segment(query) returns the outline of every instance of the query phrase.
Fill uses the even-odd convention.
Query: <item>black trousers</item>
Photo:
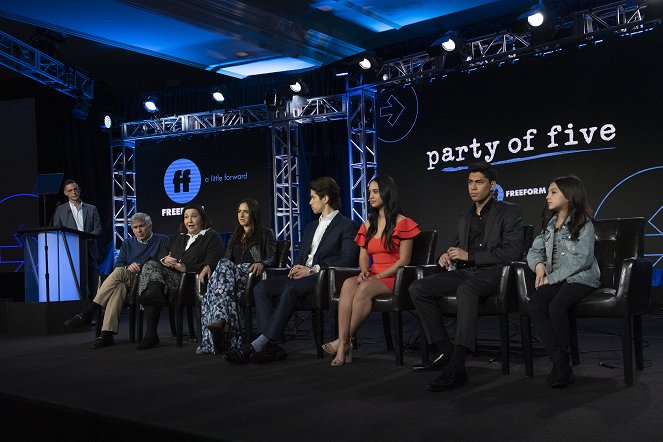
[[[457,315],[455,345],[463,346],[473,352],[476,350],[476,342],[479,300],[498,292],[502,266],[497,266],[481,268],[472,267],[458,270],[441,272],[413,282],[409,288],[412,300],[418,313],[429,344],[446,343],[450,342],[448,332],[444,324],[444,318],[440,309],[439,302],[444,295],[455,293],[457,300]]]
[[[564,357],[568,357],[570,351],[569,334],[569,323],[568,312],[570,308],[595,289],[584,284],[563,282],[558,284],[540,286],[529,300],[529,312],[533,322],[539,331],[541,338],[549,356],[554,362]]]

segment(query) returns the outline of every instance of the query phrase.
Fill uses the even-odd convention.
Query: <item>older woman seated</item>
[[[178,291],[182,274],[186,271],[199,273],[200,280],[204,281],[212,272],[223,253],[223,244],[218,232],[212,229],[212,223],[204,209],[200,205],[190,204],[184,208],[179,232],[170,238],[169,247],[159,261],[149,261],[144,265],[140,279],[138,301],[145,309],[146,333],[137,348],[142,349],[150,348],[159,344],[157,330],[161,307],[171,304]]]

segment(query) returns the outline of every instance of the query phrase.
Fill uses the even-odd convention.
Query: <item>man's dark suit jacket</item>
[[[82,202],[82,206],[84,222],[84,227],[83,231],[89,233],[99,236],[102,231],[99,214],[95,206]],[[50,225],[56,227],[65,227],[78,230],[69,202],[67,202],[57,207]],[[98,255],[98,251],[96,246],[96,242],[92,242],[88,247],[90,257],[96,265]]]
[[[494,200],[486,218],[481,250],[470,256],[470,260],[478,267],[509,264],[514,261],[522,258],[524,243],[522,210],[518,205],[511,203]],[[457,235],[452,246],[468,251],[468,246],[470,225],[472,214],[476,209],[474,203],[471,208],[459,216]]]
[[[358,264],[359,249],[354,240],[359,227],[357,223],[344,216],[339,211],[325,231],[317,250],[313,258],[313,265],[318,265],[322,267],[356,267]],[[298,255],[295,259],[294,264],[305,265],[308,256],[311,250],[313,238],[319,222],[318,220],[308,224],[304,231]]]

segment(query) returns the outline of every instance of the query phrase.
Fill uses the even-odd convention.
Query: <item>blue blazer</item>
[[[82,202],[82,206],[84,222],[84,227],[83,231],[89,233],[99,236],[102,231],[99,214],[95,206]],[[51,223],[52,226],[57,227],[65,227],[78,230],[77,226],[70,208],[70,204],[67,202],[57,207],[53,216]],[[95,244],[90,244],[88,247],[90,257],[96,261],[98,257],[98,252],[95,241]]]
[[[322,267],[357,267],[358,263],[359,248],[354,241],[356,235],[359,228],[359,224],[344,216],[339,211],[325,231],[317,250],[313,258],[313,265],[318,265]],[[294,264],[305,265],[308,256],[311,250],[313,237],[318,226],[318,220],[307,225],[304,231],[298,254],[295,260]]]
[[[522,210],[518,205],[511,203],[494,200],[485,220],[484,236],[481,249],[469,257],[477,267],[495,265],[505,265],[522,258],[524,245],[523,222]],[[469,210],[461,214],[458,221],[458,232],[453,246],[464,250],[468,250],[470,224],[472,215],[472,211],[476,210],[474,203]]]

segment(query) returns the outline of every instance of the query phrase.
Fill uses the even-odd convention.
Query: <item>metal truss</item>
[[[118,250],[127,237],[131,236],[131,230],[129,224],[129,219],[137,212],[136,201],[135,142],[130,140],[119,140],[111,142],[112,185],[113,199],[114,249]]]
[[[299,123],[312,122],[317,122],[341,119],[345,118],[347,114],[345,110],[345,106],[344,101],[345,95],[337,95],[334,96],[321,97],[306,99],[305,103],[299,104],[294,100],[289,103],[290,109],[289,115],[293,118],[297,118]]]
[[[0,64],[5,66],[17,72],[74,98],[94,99],[94,82],[91,78],[72,66],[67,65],[18,40],[10,35],[0,31]]]
[[[589,11],[582,13],[583,24],[582,31],[585,35],[605,30],[617,29],[623,26],[642,22],[643,18],[642,11],[642,7],[630,2],[628,3],[616,3],[593,9]]]
[[[435,63],[433,63],[433,59],[427,52],[423,52],[411,55],[404,58],[387,61],[381,66],[378,72],[378,80],[386,81],[401,78],[410,78],[422,73],[436,69]]]
[[[229,110],[223,110],[167,117],[135,122],[123,123],[121,127],[121,139],[139,139],[160,138],[177,135],[199,133],[213,132],[269,125],[271,122],[268,110],[265,105],[255,105]]]
[[[369,181],[377,175],[377,141],[375,108],[376,104],[376,95],[375,90],[366,87],[348,93],[347,99],[348,119],[348,136],[350,181],[351,219],[364,221],[367,216],[367,186]]]
[[[290,251],[291,263],[294,258],[295,246],[299,244],[301,237],[300,197],[298,156],[299,148],[299,124],[293,120],[273,124],[271,129],[272,135],[272,149],[273,167],[274,225],[277,239],[286,239],[291,241]]]
[[[529,34],[517,34],[507,32],[474,40],[468,43],[465,48],[468,54],[473,60],[481,58],[492,57],[529,48],[531,43]]]

